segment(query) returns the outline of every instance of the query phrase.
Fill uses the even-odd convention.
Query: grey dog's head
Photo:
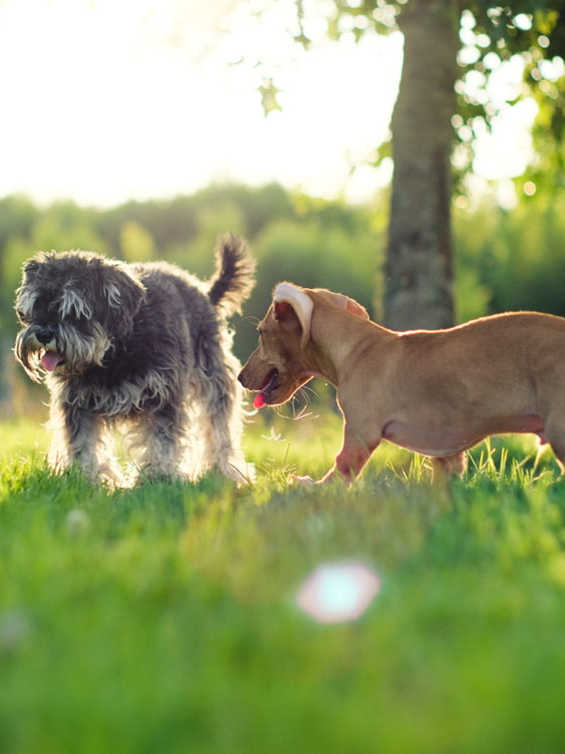
[[[39,253],[25,263],[21,285],[16,292],[16,311],[23,328],[17,335],[15,346],[16,357],[33,381],[41,381],[46,371],[62,376],[80,373],[90,365],[99,364],[117,336],[122,337],[131,331],[135,315],[144,299],[145,289],[125,264],[108,260],[98,254],[82,251]]]

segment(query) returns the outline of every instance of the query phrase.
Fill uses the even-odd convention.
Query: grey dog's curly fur
[[[16,310],[23,327],[16,338],[15,355],[33,381],[45,379],[51,395],[50,426],[54,435],[49,454],[50,466],[59,471],[76,461],[92,479],[120,484],[125,480],[113,455],[109,430],[118,425],[127,430],[128,445],[136,457],[136,469],[146,477],[177,477],[193,480],[213,466],[237,482],[249,478],[251,470],[241,453],[241,389],[236,379],[240,364],[231,352],[231,336],[225,319],[239,309],[254,285],[254,263],[243,240],[228,234],[218,241],[216,274],[211,281],[204,282],[177,267],[164,262],[128,264],[87,251],[40,252],[24,264],[22,282],[16,293]]]

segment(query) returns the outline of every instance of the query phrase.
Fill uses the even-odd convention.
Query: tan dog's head
[[[251,391],[259,391],[253,404],[257,409],[264,405],[278,405],[287,402],[301,386],[318,374],[317,364],[319,353],[311,338],[312,319],[315,311],[324,306],[345,310],[366,320],[369,316],[362,306],[345,296],[321,289],[306,289],[284,281],[274,288],[272,304],[258,327],[259,335],[259,344],[248,360],[238,377],[242,385]]]

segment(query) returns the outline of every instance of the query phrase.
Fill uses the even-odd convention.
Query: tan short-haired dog
[[[492,434],[532,432],[551,445],[562,470],[565,458],[565,318],[531,312],[506,313],[477,319],[446,330],[396,332],[371,322],[365,309],[348,297],[321,289],[307,289],[286,282],[277,284],[269,310],[259,326],[260,342],[238,377],[247,389],[258,391],[254,406],[283,404],[312,377],[322,377],[336,386],[338,403],[344,418],[344,441],[334,466],[319,482],[329,481],[337,472],[348,481],[356,477],[382,438],[433,458],[434,470],[461,474],[465,468],[465,450]]]

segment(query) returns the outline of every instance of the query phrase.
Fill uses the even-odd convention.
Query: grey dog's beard
[[[93,325],[91,334],[85,335],[66,323],[59,323],[54,339],[56,352],[64,358],[64,362],[61,368],[69,375],[79,373],[89,366],[94,365],[101,365],[103,357],[111,346],[111,341],[104,329],[98,322]],[[41,382],[45,375],[45,371],[41,365],[40,358],[45,348],[39,344],[33,325],[18,333],[15,344],[15,355],[31,379],[37,382]]]

